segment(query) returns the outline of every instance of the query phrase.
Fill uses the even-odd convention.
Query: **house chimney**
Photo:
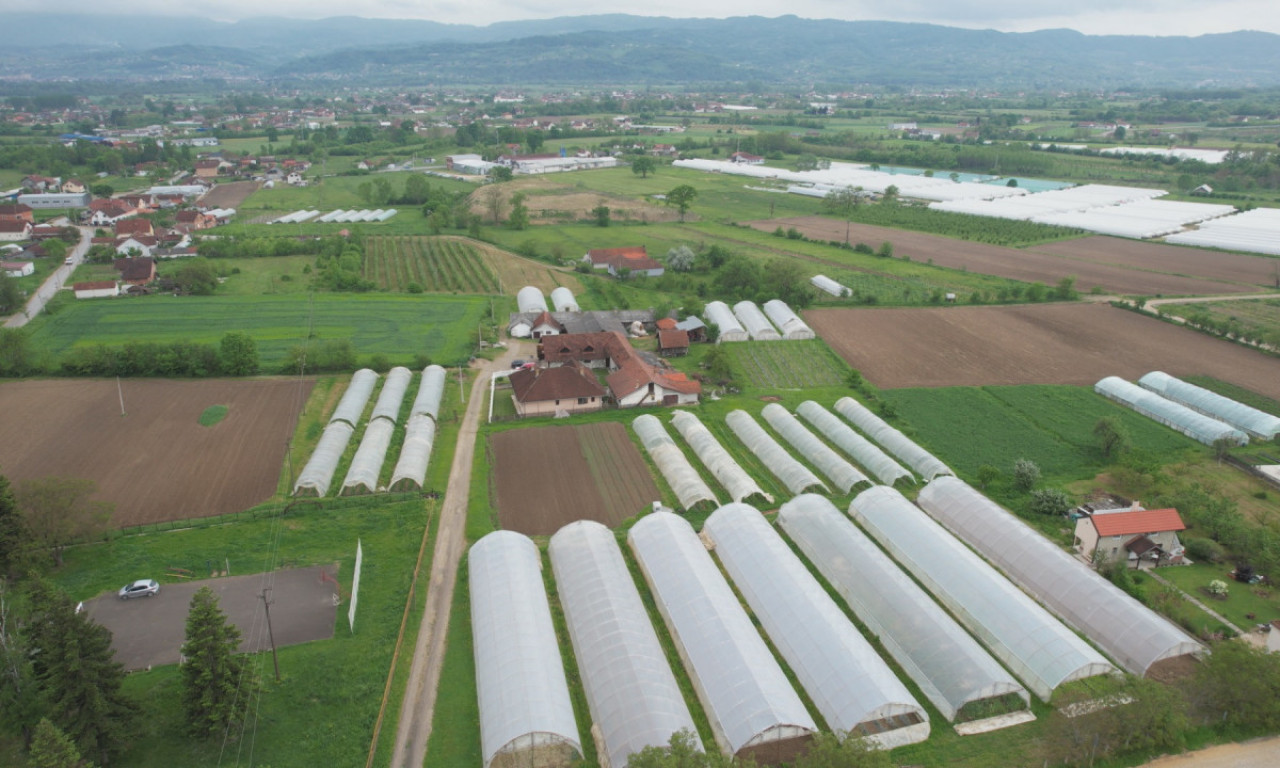
[[[1143,509],[1141,505],[1140,501],[1135,499],[1132,503],[1130,511],[1142,511]]]

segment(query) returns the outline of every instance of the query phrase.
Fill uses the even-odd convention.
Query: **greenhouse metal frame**
[[[432,364],[423,369],[419,389],[411,408],[411,415],[418,414],[425,414],[437,420],[442,399],[446,376],[446,371],[442,366]]]
[[[580,307],[571,289],[564,286],[560,286],[552,290],[550,297],[554,311],[561,312],[581,312]]]
[[[1220,420],[1210,417],[1118,377],[1108,376],[1099,381],[1094,388],[1097,393],[1204,444],[1212,445],[1219,440],[1227,440],[1238,445],[1246,445],[1250,440],[1246,433]]]
[[[830,728],[841,732],[862,734],[886,748],[925,740],[929,732],[928,715],[775,530],[753,506],[733,502],[719,508],[707,521],[702,532],[712,540],[720,562]]]
[[[340,420],[344,421],[354,429],[359,424],[365,408],[372,393],[377,384],[379,376],[376,372],[367,368],[356,371],[328,423]]]
[[[601,756],[603,768],[626,768],[631,755],[648,746],[667,747],[673,734],[683,730],[698,732],[612,531],[600,523],[585,520],[567,524],[551,537],[548,549],[556,584],[589,707],[603,747]]]
[[[779,299],[772,299],[764,303],[763,310],[768,318],[778,329],[785,340],[806,340],[816,338],[815,333],[786,303]]]
[[[715,325],[718,329],[717,343],[722,342],[744,342],[749,340],[750,336],[740,323],[728,305],[721,301],[713,301],[706,304],[704,310],[704,315],[709,325]]]
[[[363,436],[349,467],[341,491],[342,496],[363,493],[374,493],[379,490],[378,480],[395,427],[388,419],[378,418],[367,423]]]
[[[834,409],[894,456],[901,460],[914,471],[928,481],[939,475],[954,475],[953,471],[945,464],[877,416],[859,402],[849,397],[842,397],[835,403]]]
[[[739,409],[730,412],[725,418],[726,423],[748,449],[762,461],[769,469],[788,489],[793,495],[801,493],[810,488],[816,487],[825,491],[829,490],[817,475],[796,459],[771,436],[745,411]]]
[[[718,499],[684,454],[671,438],[659,420],[651,414],[644,414],[634,419],[632,426],[644,447],[676,495],[679,502],[686,510],[701,502],[718,503]]]
[[[517,304],[518,310],[521,314],[534,313],[539,313],[547,311],[547,305],[545,296],[541,290],[534,286],[525,286],[520,289],[517,294]]]
[[[1160,371],[1152,371],[1138,379],[1139,386],[1209,417],[1222,421],[1245,432],[1254,437],[1272,441],[1280,431],[1280,418]]]
[[[1113,672],[1114,667],[1098,652],[897,491],[889,486],[877,486],[861,493],[853,500],[848,513],[943,605],[1035,694],[1046,702],[1058,686],[1071,681]]]
[[[779,742],[806,739],[818,730],[805,707],[691,525],[675,513],[661,511],[643,517],[630,531],[627,538],[700,697],[722,750],[730,754]]]
[[[776,341],[781,340],[781,336],[758,306],[753,301],[743,300],[733,306],[733,313],[748,332],[753,340],[762,341]]]
[[[390,488],[397,491],[404,490],[421,490],[424,486],[437,428],[435,420],[429,414],[412,414],[407,422],[404,439],[391,477]]]
[[[412,372],[407,368],[398,366],[391,369],[386,376],[383,386],[375,403],[370,419],[383,418],[397,424],[401,406],[405,393],[412,378]]]
[[[734,502],[758,495],[772,502],[772,497],[764,492],[757,483],[735,460],[696,415],[687,411],[679,410],[672,415],[672,424],[690,446],[703,464],[709,469]]]
[[[814,401],[806,401],[797,406],[797,414],[802,417],[859,464],[868,470],[882,483],[890,485],[903,478],[915,482],[915,476],[878,447],[851,428],[848,424]]]
[[[959,710],[968,703],[1015,693],[1029,705],[1030,694],[943,609],[825,497],[804,493],[781,506],[777,523],[838,592],[860,620],[949,721],[954,721]]]
[[[300,473],[294,487],[294,495],[300,495],[304,491],[308,491],[319,497],[326,496],[335,471],[354,431],[353,427],[344,421],[333,421],[326,426],[315,448]]]
[[[527,764],[568,766],[583,753],[543,578],[541,554],[530,538],[516,532],[500,530],[484,536],[470,548],[468,559],[468,581],[483,768],[513,768]]]
[[[1203,646],[1165,619],[1129,595],[1007,511],[956,477],[939,477],[922,489],[916,504],[1001,570],[1007,577],[1075,629],[1083,633],[1130,672],[1142,676],[1158,661],[1204,651]]]
[[[821,471],[841,493],[846,494],[856,487],[873,484],[864,474],[809,431],[797,418],[778,403],[768,403],[762,411],[762,416],[786,441],[810,463]]]

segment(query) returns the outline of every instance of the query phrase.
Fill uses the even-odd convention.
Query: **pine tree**
[[[29,758],[32,768],[91,768],[91,763],[83,759],[72,740],[46,718],[40,720],[36,727],[30,750]]]
[[[189,730],[200,736],[221,735],[242,720],[253,684],[246,656],[236,653],[242,635],[238,628],[229,623],[219,607],[217,598],[209,588],[203,587],[193,596],[187,621],[185,642],[182,648],[184,662],[182,666],[183,699]]]

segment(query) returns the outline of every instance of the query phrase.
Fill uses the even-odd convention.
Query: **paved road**
[[[83,260],[90,246],[93,230],[89,227],[79,227],[81,234],[81,241],[66,255],[73,260],[73,264],[63,264],[53,272],[29,299],[23,312],[15,313],[4,323],[4,327],[15,328],[24,326],[42,310],[47,302],[61,290],[76,268]]]
[[[1146,764],[1141,768],[1274,768],[1280,764],[1280,737],[1268,737],[1241,743],[1220,745],[1180,755],[1162,757]]]
[[[394,750],[390,763],[391,768],[419,768],[423,765],[431,729],[438,684],[445,652],[445,642],[459,561],[465,545],[464,534],[475,445],[485,391],[492,371],[508,369],[512,360],[529,356],[530,346],[512,341],[512,346],[497,359],[480,366],[460,428],[456,449],[438,525],[424,612],[417,637],[410,676],[400,708]],[[454,389],[446,389],[446,397],[453,393]],[[470,620],[465,615],[455,620]]]

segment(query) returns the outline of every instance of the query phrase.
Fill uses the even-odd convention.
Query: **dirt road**
[[[1220,745],[1180,755],[1165,756],[1146,764],[1140,768],[1272,768],[1280,763],[1280,737],[1268,737],[1241,743]]]
[[[73,248],[68,251],[65,258],[70,260],[54,270],[29,299],[23,311],[16,312],[5,321],[4,327],[15,328],[22,327],[42,311],[46,303],[51,300],[64,286],[77,267],[83,260],[91,244],[93,229],[89,227],[80,227],[81,239]]]
[[[456,449],[438,525],[425,606],[415,646],[409,681],[401,704],[394,749],[390,764],[394,768],[422,768],[427,745],[431,731],[435,699],[445,651],[445,643],[458,565],[465,543],[464,534],[474,453],[481,408],[491,371],[508,369],[512,360],[532,356],[532,345],[511,341],[511,347],[498,358],[481,366],[479,375],[471,389],[470,398],[459,432]],[[469,620],[464,615],[456,620]]]

